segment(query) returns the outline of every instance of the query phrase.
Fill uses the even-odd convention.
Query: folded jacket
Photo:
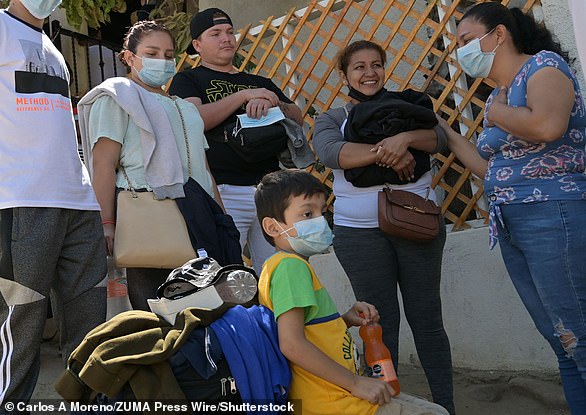
[[[361,102],[355,105],[349,113],[344,129],[344,137],[346,141],[373,145],[385,138],[394,136],[400,133],[420,129],[431,129],[438,124],[431,100],[426,94],[411,90],[406,90],[399,92],[386,91],[375,100]],[[386,184],[405,184],[409,182],[400,179],[395,171],[389,168],[373,165],[344,170],[345,179],[357,187],[367,187]],[[414,176],[411,182],[415,182],[425,173],[431,169],[429,155],[421,150],[409,149],[416,162]]]

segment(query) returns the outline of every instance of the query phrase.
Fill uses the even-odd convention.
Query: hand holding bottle
[[[348,327],[359,326],[366,325],[372,323],[377,323],[380,318],[379,314],[376,308],[372,305],[368,303],[364,302],[356,302],[342,317]]]
[[[365,356],[368,367],[368,376],[383,380],[389,384],[393,389],[392,396],[397,396],[400,392],[400,387],[389,349],[385,345],[382,340],[382,327],[377,323],[369,323],[371,324],[360,326],[359,333],[363,340],[365,347]]]
[[[393,393],[393,391],[390,385],[378,379],[355,375],[354,382],[350,390],[352,395],[368,401],[373,404],[377,404],[382,405],[389,402]]]

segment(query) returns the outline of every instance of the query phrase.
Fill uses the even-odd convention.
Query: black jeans
[[[454,412],[451,352],[449,340],[443,326],[440,291],[442,255],[446,236],[444,226],[438,237],[433,241],[422,243],[393,237],[384,233],[377,228],[360,229],[335,225],[334,230],[334,248],[336,255],[349,278],[357,299],[374,304],[380,313],[383,332],[383,340],[391,352],[396,367],[398,362],[400,312],[396,287],[400,288],[406,317],[412,331],[418,355],[426,375],[434,402],[444,406],[452,415]]]

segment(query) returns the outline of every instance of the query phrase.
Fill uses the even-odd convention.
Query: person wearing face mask
[[[203,132],[203,122],[195,106],[185,100],[172,96],[168,96],[162,88],[175,73],[175,42],[170,32],[163,26],[153,21],[140,21],[133,25],[126,35],[121,56],[130,69],[129,78],[110,78],[89,92],[79,103],[80,125],[85,157],[92,170],[92,179],[101,209],[103,229],[108,255],[112,254],[116,222],[116,189],[152,190],[157,198],[184,198],[183,186],[190,177],[221,205],[221,199],[206,162],[205,151],[208,147]],[[146,299],[153,298],[159,285],[164,282],[170,270],[160,269],[127,269],[127,276],[129,299],[134,309],[150,311]]]
[[[51,290],[55,316],[59,319],[62,356],[66,359],[89,331],[104,321],[106,312],[106,287],[99,286],[106,273],[106,259],[104,255],[104,240],[98,204],[88,174],[79,157],[69,89],[70,76],[64,58],[41,28],[44,21],[59,4],[60,0],[12,0],[6,10],[0,10],[0,168],[0,342],[0,412],[4,412],[6,402],[29,401],[36,384],[40,367],[40,346]]]
[[[509,9],[499,3],[489,2],[474,6],[465,13],[457,28],[457,59],[462,68],[470,77],[489,77],[497,86],[486,101],[483,130],[478,137],[476,146],[449,128],[446,122],[441,120],[448,134],[449,147],[464,164],[478,176],[484,178],[484,190],[490,205],[489,235],[491,249],[498,240],[505,265],[516,289],[539,331],[549,343],[557,356],[564,390],[572,415],[586,414],[586,261],[586,177],[585,172],[586,110],[575,75],[548,30],[518,9]]]
[[[386,54],[379,44],[359,39],[338,52],[337,65],[340,78],[349,89],[350,101],[344,107],[331,109],[321,114],[316,121],[312,143],[320,162],[333,169],[334,181],[334,251],[349,279],[357,298],[361,298],[379,308],[384,342],[389,347],[396,368],[398,364],[400,315],[398,291],[400,287],[406,317],[413,334],[419,358],[424,369],[434,402],[446,408],[451,414],[455,413],[453,398],[452,366],[449,340],[443,325],[440,292],[442,258],[446,235],[443,222],[438,236],[427,242],[414,241],[389,235],[379,229],[378,214],[378,193],[384,186],[414,193],[437,203],[431,187],[432,179],[428,154],[440,151],[446,134],[437,125],[400,132],[374,143],[352,141],[347,135],[349,123],[365,105],[375,109],[387,105],[387,97],[404,99],[414,103],[424,103],[417,112],[436,118],[428,105],[432,104],[425,94],[410,91],[392,92],[384,89]],[[347,170],[359,168],[376,169],[382,174],[382,181],[374,182],[366,187],[357,187],[346,178]],[[416,166],[422,155],[427,157],[426,168]],[[407,121],[399,119],[400,124]]]
[[[237,49],[237,43],[232,22],[228,14],[217,8],[208,8],[194,15],[190,24],[190,31],[193,40],[186,53],[193,54],[198,53],[201,59],[198,67],[185,70],[175,76],[169,88],[169,92],[193,102],[197,105],[203,119],[210,148],[206,155],[213,175],[217,183],[228,213],[233,217],[240,234],[241,247],[248,246],[253,268],[259,273],[265,259],[275,251],[264,239],[256,217],[253,199],[255,187],[265,174],[279,169],[278,151],[274,151],[259,162],[250,162],[241,157],[225,140],[226,132],[237,119],[237,115],[245,115],[253,121],[267,115],[270,108],[279,107],[286,118],[303,126],[303,119],[300,108],[294,103],[268,78],[259,75],[236,71],[233,64]]]
[[[259,281],[259,302],[273,311],[277,323],[280,350],[289,361],[292,373],[289,398],[296,405],[294,413],[307,415],[424,414],[447,414],[446,410],[440,406],[403,393],[391,399],[393,392],[389,384],[380,379],[358,375],[352,336],[347,328],[379,321],[379,313],[374,306],[365,302],[358,302],[341,316],[326,289],[307,260],[309,256],[325,251],[332,242],[332,233],[323,214],[326,210],[326,190],[319,180],[307,172],[296,170],[282,170],[264,175],[255,193],[256,212],[265,237],[278,251],[265,262]]]

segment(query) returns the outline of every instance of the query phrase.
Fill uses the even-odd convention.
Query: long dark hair
[[[471,19],[484,25],[489,31],[495,28],[498,24],[503,24],[511,34],[515,46],[518,52],[533,55],[542,50],[547,50],[557,53],[569,63],[569,56],[554,39],[551,32],[542,24],[538,24],[533,17],[524,13],[518,8],[508,8],[499,2],[485,2],[473,6],[465,13],[461,20]]]

